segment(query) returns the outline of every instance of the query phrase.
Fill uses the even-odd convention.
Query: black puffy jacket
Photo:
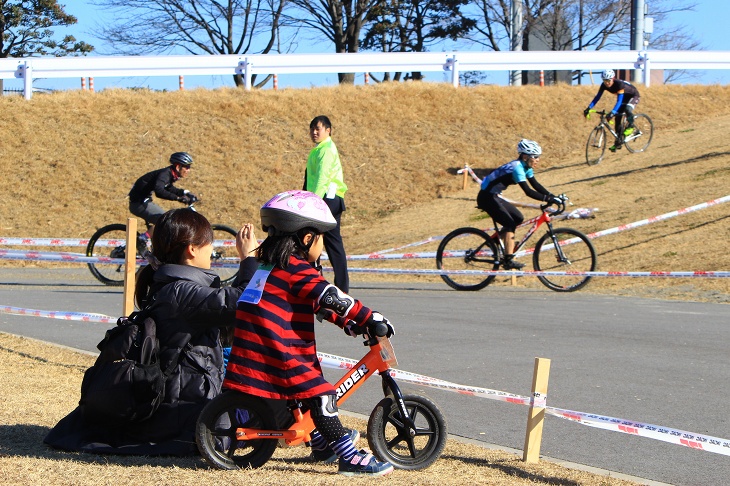
[[[157,336],[160,342],[161,368],[166,370],[172,359],[179,355],[178,364],[168,377],[164,403],[173,404],[179,401],[198,402],[213,398],[220,393],[223,371],[223,356],[220,338],[220,328],[234,325],[236,303],[244,287],[220,287],[220,280],[215,273],[190,266],[167,264],[160,267],[155,273],[151,292],[154,296],[154,302],[151,307],[152,316],[157,324]]]
[[[220,288],[220,280],[214,272],[190,266],[165,264],[155,272],[151,293],[155,295],[151,310],[157,326],[157,336],[160,342],[161,365],[164,370],[179,353],[178,363],[167,380],[165,399],[153,416],[143,422],[120,425],[107,424],[100,426],[88,423],[84,420],[82,406],[78,407],[58,423],[44,439],[47,444],[65,450],[99,453],[146,455],[187,455],[197,453],[194,437],[194,430],[197,417],[205,404],[220,392],[223,374],[223,359],[219,328],[234,325],[236,302],[256,270],[257,264],[255,258],[247,258],[242,263],[232,287]]]

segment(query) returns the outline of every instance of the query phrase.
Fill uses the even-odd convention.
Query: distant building
[[[523,43],[523,50],[536,51],[548,51],[572,50],[572,39],[568,25],[563,16],[556,19],[555,14],[547,14],[534,21],[525,31],[527,41]],[[572,84],[572,70],[552,70],[543,72],[544,84],[549,86],[558,82]],[[522,71],[522,84],[540,84],[540,71]],[[547,52],[546,56],[551,55]]]
[[[661,85],[665,84],[664,81],[664,69],[652,69],[650,72],[650,82],[652,86]],[[638,84],[631,81],[631,77],[633,70],[628,70],[622,69],[617,71],[617,78],[628,81],[634,84]]]

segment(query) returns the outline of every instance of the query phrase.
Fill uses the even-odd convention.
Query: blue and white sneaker
[[[370,476],[375,477],[387,475],[394,470],[394,466],[390,463],[377,461],[373,455],[363,450],[356,453],[348,462],[340,457],[338,473],[347,476]]]
[[[330,464],[335,462],[338,460],[338,456],[330,446],[328,446],[322,450],[312,450],[311,458],[317,462],[321,462],[326,464]],[[349,437],[355,447],[360,437],[359,431],[352,429],[349,432]]]

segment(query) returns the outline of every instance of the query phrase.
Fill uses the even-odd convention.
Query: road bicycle
[[[520,242],[515,243],[514,254],[518,257],[522,254],[532,253],[534,270],[541,271],[568,272],[567,274],[538,276],[539,281],[552,290],[563,292],[575,291],[584,287],[591,278],[582,273],[595,270],[597,261],[595,249],[587,236],[579,231],[569,228],[553,228],[551,218],[563,213],[568,199],[565,195],[560,195],[561,202],[554,211],[548,213],[549,204],[539,206],[542,214],[525,222],[519,226],[532,225]],[[497,276],[478,272],[481,271],[498,270],[504,260],[504,247],[495,221],[493,233],[489,234],[485,231],[471,227],[458,228],[444,237],[437,250],[436,261],[438,269],[458,272],[451,274],[442,274],[441,278],[451,287],[457,290],[475,291],[482,289],[491,283]],[[546,226],[546,232],[538,241],[534,249],[518,252],[542,224]]]
[[[360,361],[345,373],[335,386],[338,406],[342,405],[358,388],[376,372],[380,374],[385,397],[374,407],[367,424],[367,438],[370,449],[379,460],[390,462],[396,468],[414,470],[426,468],[440,457],[447,442],[446,422],[441,410],[429,399],[420,395],[402,394],[390,367],[398,365],[392,345],[386,336],[387,326],[382,323],[369,327],[363,337],[369,350]],[[286,446],[295,446],[308,442],[315,427],[309,411],[303,408],[301,402],[294,400],[288,402],[293,424],[286,429],[277,429],[274,410],[261,398],[228,389],[209,402],[202,410],[196,425],[196,443],[203,458],[215,468],[229,470],[261,467],[271,458],[280,442]]]
[[[108,262],[102,260],[116,259],[124,259],[126,254],[126,225],[118,223],[104,226],[96,231],[89,240],[86,250],[86,256],[102,258],[100,262],[87,264],[93,276],[105,285],[112,286],[122,286],[124,282],[124,263]],[[237,274],[238,269],[233,266],[221,266],[226,263],[239,263],[239,258],[235,246],[236,231],[227,225],[213,224],[214,244],[211,267],[220,277],[222,285],[227,285],[233,282]],[[136,256],[137,260],[143,260],[144,251],[152,249],[148,244],[149,240],[138,231],[137,235]],[[188,205],[190,209],[195,210],[195,201]],[[151,228],[148,223],[147,228]]]
[[[613,145],[616,139],[620,140],[622,145],[625,145],[629,152],[634,153],[642,152],[648,148],[653,136],[653,124],[650,118],[645,114],[638,114],[634,115],[634,129],[632,133],[624,135],[626,120],[626,115],[616,115],[620,120],[618,129],[615,131],[607,119],[607,115],[606,111],[599,111],[591,109],[586,118],[590,118],[590,113],[597,113],[601,118],[598,124],[591,132],[588,138],[586,149],[586,161],[588,165],[595,165],[601,162],[604,156],[607,145]]]

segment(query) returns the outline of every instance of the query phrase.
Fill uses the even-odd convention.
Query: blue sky
[[[683,12],[670,17],[669,21],[673,25],[684,25],[706,50],[730,51],[730,37],[722,26],[730,17],[730,0],[696,0],[695,12]],[[105,21],[105,12],[91,4],[86,0],[59,0],[65,7],[66,12],[77,17],[79,21],[76,26],[66,29],[56,29],[57,36],[70,34],[95,46],[97,50],[104,51],[104,42],[94,37],[91,31]],[[95,88],[99,90],[109,87],[148,87],[154,89],[178,90],[178,77],[164,78],[95,78]],[[314,85],[333,85],[337,83],[337,74],[313,76],[280,76],[278,82],[280,88],[289,87],[308,87]],[[232,78],[225,76],[187,76],[184,81],[187,89],[199,86],[214,88],[224,86],[232,86]],[[699,77],[688,82],[707,84],[730,84],[730,70],[706,70]],[[80,88],[80,80],[49,80],[37,80],[34,85],[38,87],[56,89]],[[486,81],[490,83],[503,84],[506,80],[506,74],[490,73]],[[6,80],[5,88],[23,87],[20,81]],[[645,0],[649,7],[649,16],[651,16],[651,0]],[[686,3],[691,3],[695,0],[677,0]],[[362,75],[358,75],[357,82],[362,83]],[[296,52],[313,52],[301,49]],[[654,28],[661,28],[657,23]],[[327,45],[322,43],[317,46]]]

